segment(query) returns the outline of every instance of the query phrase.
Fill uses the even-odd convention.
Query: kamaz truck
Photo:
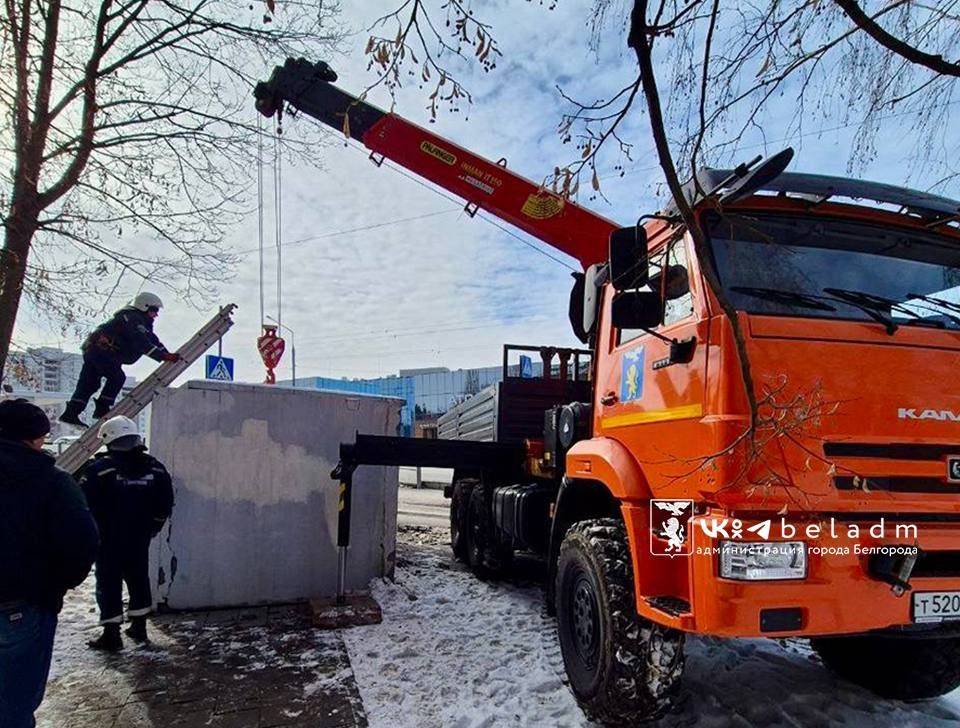
[[[696,253],[690,231],[671,207],[622,227],[468,150],[336,87],[328,65],[291,58],[255,89],[257,108],[268,117],[286,110],[315,118],[365,145],[378,164],[386,159],[465,199],[468,211],[495,215],[580,261],[570,300],[570,324],[591,355],[586,371],[573,373],[569,353],[545,348],[537,377],[506,375],[486,437],[419,440],[363,436],[341,446],[340,491],[349,496],[353,469],[369,462],[454,467],[450,514],[452,551],[483,577],[495,575],[520,550],[541,555],[570,687],[587,714],[609,725],[631,724],[664,712],[680,685],[685,635],[808,638],[827,669],[884,697],[911,700],[938,697],[960,683],[960,202],[927,193],[866,181],[784,171],[792,151],[730,170],[700,170],[686,192],[709,248],[708,261]],[[749,365],[756,408],[751,407],[742,370]],[[734,309],[740,340],[722,302]]]

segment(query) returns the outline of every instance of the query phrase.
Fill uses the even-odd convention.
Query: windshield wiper
[[[835,312],[836,308],[822,301],[819,297],[805,293],[771,288],[739,286],[734,286],[729,289],[734,292],[789,306],[794,305],[817,310]]]
[[[935,309],[926,309],[948,318],[956,324],[960,326],[960,317],[945,312],[950,311],[960,313],[960,306],[956,303],[935,297],[909,292],[906,297],[913,299],[917,299],[941,307],[944,311],[939,311]]]
[[[904,322],[904,325],[916,325],[943,329],[947,327],[943,321],[931,320],[913,309],[904,302],[877,295],[842,289],[825,289],[828,293],[839,290],[848,295],[854,295],[866,305],[875,305],[880,313],[889,309],[891,321],[893,317],[893,313],[896,312],[910,317],[910,319]],[[930,310],[940,315],[944,315],[955,323],[960,324],[960,318],[926,308],[923,310]]]
[[[897,302],[875,295],[858,291],[834,288],[824,288],[823,291],[833,297],[860,309],[877,322],[883,324],[888,334],[892,335],[897,330],[897,325],[889,312]]]
[[[892,315],[894,311],[911,317],[905,324],[914,325],[933,326],[939,328],[945,327],[942,322],[927,320],[921,315],[895,300],[864,292],[845,289],[831,288],[822,289],[830,298],[794,291],[763,287],[731,286],[730,291],[790,306],[797,306],[821,311],[836,312],[837,309],[825,301],[837,301],[859,308],[871,318],[884,326],[888,334],[894,334],[898,327]],[[960,312],[960,305],[912,294],[907,294],[911,297],[936,303]],[[956,323],[960,326],[960,318],[944,314]]]
[[[892,317],[892,310],[900,306],[899,302],[876,295],[858,291],[834,288],[824,288],[823,291],[831,296],[855,307],[859,308],[876,321],[884,325],[888,334],[892,335],[898,327]],[[904,313],[920,318],[918,314],[905,309]]]

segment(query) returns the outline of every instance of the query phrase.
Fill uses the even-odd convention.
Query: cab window
[[[663,322],[659,328],[668,327],[691,316],[693,312],[693,298],[690,290],[685,245],[682,240],[669,245],[667,250],[662,250],[649,256],[649,290],[663,291],[665,297]],[[618,345],[622,345],[643,335],[645,331],[638,329],[621,329],[618,333]],[[667,278],[665,286],[663,279],[665,262],[667,273]]]

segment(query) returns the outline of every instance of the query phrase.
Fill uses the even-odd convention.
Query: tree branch
[[[945,60],[942,56],[924,52],[889,33],[862,10],[856,0],[835,0],[836,3],[855,24],[859,28],[884,47],[912,63],[923,66],[939,74],[960,77],[960,64]]]
[[[628,44],[636,53],[656,151],[669,189],[683,222],[692,238],[703,275],[715,294],[731,326],[739,361],[741,376],[749,406],[749,428],[751,432],[755,431],[758,414],[758,404],[745,339],[737,312],[725,295],[714,265],[708,242],[684,193],[669,146],[652,59],[652,36],[646,20],[647,0],[635,0],[632,12]]]
[[[81,114],[81,132],[77,153],[59,180],[38,195],[37,202],[39,209],[43,210],[59,199],[72,187],[77,183],[93,149],[94,126],[97,107],[96,100],[97,79],[108,18],[112,0],[103,0],[101,6],[94,36],[94,45],[84,72],[83,89],[83,102]]]

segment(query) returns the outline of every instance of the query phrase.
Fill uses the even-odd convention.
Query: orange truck
[[[465,199],[468,211],[493,214],[581,261],[570,302],[572,328],[593,355],[585,377],[568,365],[570,351],[544,349],[538,376],[519,377],[507,366],[486,443],[456,437],[422,441],[364,436],[342,446],[337,474],[346,501],[343,548],[349,543],[349,499],[354,468],[369,463],[452,466],[451,539],[454,553],[485,577],[504,567],[518,550],[537,553],[546,563],[548,604],[556,613],[560,644],[572,691],[589,716],[614,726],[657,716],[669,705],[681,680],[685,634],[808,638],[826,667],[882,696],[907,700],[935,697],[960,686],[960,389],[951,384],[960,367],[960,203],[923,192],[864,181],[783,171],[792,151],[728,171],[702,170],[688,191],[717,276],[706,276],[683,221],[670,208],[623,228],[394,114],[384,112],[332,85],[337,76],[324,64],[291,59],[255,90],[258,110],[270,117],[287,108],[315,118],[363,143],[378,163],[386,158]],[[731,319],[720,309],[723,298],[735,309],[757,402],[754,428]]]

